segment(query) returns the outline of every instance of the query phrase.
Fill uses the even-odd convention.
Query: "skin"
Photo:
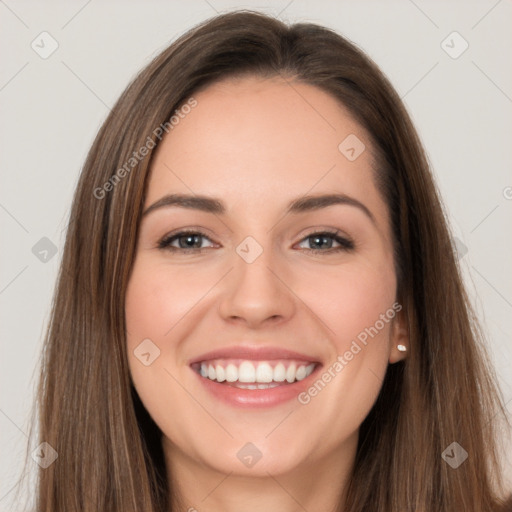
[[[334,510],[343,497],[347,480],[353,468],[359,427],[377,398],[387,366],[405,357],[395,346],[408,343],[403,311],[391,321],[305,406],[295,399],[270,408],[240,409],[211,397],[189,366],[189,360],[213,349],[243,344],[251,346],[276,346],[313,356],[327,368],[349,349],[352,341],[397,301],[389,210],[373,181],[373,162],[368,134],[333,97],[313,86],[284,80],[249,77],[217,83],[194,95],[198,104],[162,141],[153,160],[144,209],[170,192],[212,196],[224,201],[227,211],[223,215],[172,206],[155,209],[142,218],[135,261],[126,298],[127,346],[132,380],[146,408],[163,433],[163,446],[173,488],[183,497],[179,510],[218,511],[295,510]],[[359,208],[344,204],[296,214],[284,214],[287,204],[305,194],[345,193],[363,203],[373,216],[373,220]],[[167,234],[187,228],[203,231],[202,252],[172,252],[157,245]],[[339,246],[332,238],[315,246],[308,236],[328,228],[354,240],[353,251],[328,251]],[[145,366],[133,355],[137,345],[149,337],[161,352],[150,366]],[[367,149],[352,163],[337,148],[349,134],[355,134]],[[249,235],[264,249],[261,255],[249,265],[235,249]],[[237,453],[247,442],[254,443],[263,457],[250,469],[237,458]]]

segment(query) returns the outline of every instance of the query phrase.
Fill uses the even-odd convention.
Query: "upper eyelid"
[[[164,241],[168,240],[189,234],[191,235],[193,234],[197,234],[203,237],[208,239],[213,242],[212,237],[203,231],[198,229],[185,229],[174,232],[172,232],[163,236],[160,241]]]

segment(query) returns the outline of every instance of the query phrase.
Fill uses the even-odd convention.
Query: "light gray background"
[[[72,193],[89,146],[110,108],[134,74],[162,49],[195,24],[222,11],[245,7],[273,14],[286,21],[313,21],[333,28],[361,46],[387,74],[407,105],[427,150],[459,247],[467,286],[488,335],[490,349],[508,410],[512,413],[512,376],[511,317],[512,307],[511,250],[512,199],[511,152],[512,134],[511,31],[512,7],[510,0],[469,2],[403,1],[291,1],[239,3],[227,0],[98,2],[48,2],[0,0],[2,63],[0,72],[1,134],[1,161],[0,218],[2,238],[0,285],[1,324],[0,425],[1,434],[0,510],[8,510],[23,458],[35,383],[35,373],[61,253]],[[44,60],[30,46],[43,30],[49,32],[60,47]],[[470,44],[467,50],[455,60],[440,45],[455,30]],[[44,264],[31,251],[40,238],[47,237],[58,247],[58,254]],[[460,42],[451,38],[445,43],[459,50]]]

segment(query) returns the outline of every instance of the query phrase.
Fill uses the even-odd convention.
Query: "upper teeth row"
[[[308,365],[298,365],[292,362],[286,369],[284,363],[278,363],[274,368],[267,362],[263,362],[253,363],[249,361],[243,361],[238,365],[230,363],[225,366],[220,364],[212,365],[214,364],[201,363],[200,370],[201,376],[220,382],[233,382],[237,381],[247,383],[268,383],[273,381],[278,382],[284,382],[285,380],[290,383],[301,380],[311,374],[315,366],[314,362]]]

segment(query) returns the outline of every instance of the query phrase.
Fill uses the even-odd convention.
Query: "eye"
[[[354,243],[346,237],[340,236],[338,231],[332,232],[325,231],[321,232],[315,232],[310,234],[299,243],[299,245],[303,244],[306,242],[310,244],[310,248],[303,247],[306,251],[323,252],[329,252],[329,253],[341,251],[349,251],[354,249]],[[339,245],[333,247],[333,243],[337,243]]]
[[[165,236],[158,244],[158,249],[165,249],[171,251],[200,251],[207,248],[202,246],[203,240],[210,240],[204,233],[197,231],[182,231],[177,233]]]
[[[346,237],[340,236],[338,231],[333,232],[325,231],[311,233],[298,244],[303,250],[314,252],[327,252],[329,253],[341,251],[349,251],[354,249],[354,243]],[[167,235],[158,243],[158,248],[170,251],[195,252],[200,252],[209,247],[202,247],[205,240],[211,241],[209,237],[202,232],[189,230]],[[301,247],[305,242],[309,243],[310,247]],[[338,244],[338,246],[333,246],[333,244]]]

